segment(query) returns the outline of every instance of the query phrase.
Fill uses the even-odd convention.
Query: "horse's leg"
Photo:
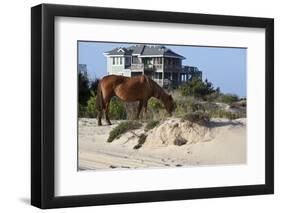
[[[145,120],[147,120],[147,101],[144,101],[143,105],[144,109],[144,114],[145,112],[144,117],[145,115]]]
[[[143,106],[143,102],[141,101],[139,101],[138,110],[137,111],[136,118],[138,121],[139,117],[139,116]]]
[[[101,111],[98,111],[98,126],[101,126],[102,124],[102,122],[101,122],[103,110],[99,110]]]
[[[111,121],[110,121],[108,113],[109,111],[110,99],[106,101],[105,104],[105,114],[106,120],[108,125],[111,125]]]

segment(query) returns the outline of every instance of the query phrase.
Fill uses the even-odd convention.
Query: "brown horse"
[[[175,107],[175,105],[172,96],[165,93],[165,91],[155,82],[149,78],[143,75],[130,78],[128,77],[113,75],[109,75],[101,79],[98,86],[97,97],[96,102],[96,106],[98,113],[98,125],[102,125],[101,121],[103,110],[105,111],[105,115],[107,123],[111,126],[111,123],[108,115],[109,105],[110,101],[113,96],[117,96],[123,101],[128,102],[132,102],[139,101],[138,109],[136,117],[138,120],[142,107],[147,113],[147,103],[150,98],[154,97],[160,100],[164,105],[168,113],[171,114]]]

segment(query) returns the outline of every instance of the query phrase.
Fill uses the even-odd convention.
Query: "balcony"
[[[162,64],[145,64],[139,63],[137,64],[131,64],[131,71],[136,72],[151,71],[157,71],[157,70],[161,71],[163,68]]]
[[[144,70],[144,65],[140,63],[138,64],[131,64],[131,71],[136,72],[143,72]]]
[[[165,71],[171,71],[178,72],[182,71],[182,67],[173,65],[165,65],[164,67]]]
[[[158,85],[162,87],[165,86],[167,87],[168,86],[172,83],[172,81],[168,79],[153,79],[153,81],[155,81]]]

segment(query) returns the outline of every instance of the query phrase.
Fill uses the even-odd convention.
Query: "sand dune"
[[[144,128],[125,133],[121,138],[115,140],[111,143],[106,142],[110,131],[120,123],[120,121],[113,121],[113,125],[109,126],[97,126],[96,119],[91,119],[81,118],[79,121],[79,170],[113,169],[144,168],[152,168],[172,166],[220,165],[231,164],[241,164],[246,163],[246,119],[239,119],[231,121],[224,119],[213,119],[207,127],[202,126],[175,118],[171,118],[161,122],[157,127],[147,132],[147,137],[145,142],[140,149],[132,149],[138,142],[138,135],[144,132]],[[175,140],[179,138],[186,143],[183,145],[175,145]]]

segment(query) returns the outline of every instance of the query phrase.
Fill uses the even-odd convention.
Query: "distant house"
[[[107,58],[107,70],[108,74],[121,75],[131,77],[139,75],[144,75],[148,76],[156,82],[162,87],[177,86],[184,82],[188,81],[194,78],[202,79],[202,73],[197,67],[185,66],[182,65],[182,61],[186,58],[163,46],[155,45],[134,45],[126,48],[122,47],[116,48],[112,50],[105,52],[104,54]]]

